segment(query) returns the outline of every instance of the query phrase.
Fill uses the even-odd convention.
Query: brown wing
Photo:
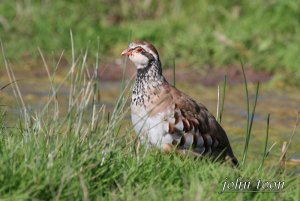
[[[195,152],[201,155],[205,155],[209,156],[218,157],[223,160],[231,160],[234,165],[239,164],[233,153],[228,139],[226,133],[216,120],[214,116],[209,112],[205,106],[197,102],[175,88],[167,84],[164,86],[167,93],[171,95],[173,102],[175,105],[175,110],[174,114],[175,122],[169,122],[169,134],[179,135],[178,140],[173,142],[173,145],[176,145],[178,149],[190,149]]]

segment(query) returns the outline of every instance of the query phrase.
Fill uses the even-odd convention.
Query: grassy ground
[[[127,103],[128,97],[126,90],[129,83],[123,83],[122,90],[120,97],[116,102],[114,111],[110,114],[105,111],[105,105],[100,105],[97,74],[89,76],[86,64],[87,60],[85,54],[77,58],[73,55],[73,61],[68,76],[58,82],[55,78],[55,73],[45,65],[51,85],[49,92],[49,101],[40,109],[33,111],[23,101],[21,93],[18,89],[17,82],[12,84],[15,93],[15,97],[20,107],[20,117],[11,122],[6,121],[5,107],[1,109],[0,126],[0,200],[295,200],[299,200],[300,194],[299,186],[300,178],[291,171],[285,171],[284,167],[274,163],[260,167],[264,154],[258,155],[256,161],[247,162],[237,170],[225,164],[213,163],[209,161],[180,157],[173,154],[163,154],[157,150],[137,149],[135,136],[131,126],[124,122],[124,117],[128,111]],[[225,181],[234,181],[239,178],[244,181],[250,181],[253,185],[249,190],[270,190],[261,188],[256,189],[258,179],[271,182],[276,181],[284,181],[284,188],[277,192],[267,192],[221,193]],[[57,94],[63,85],[69,87],[69,100],[67,105],[59,102]],[[6,67],[11,81],[15,80],[8,63]],[[68,108],[66,113],[60,112],[63,107]]]
[[[289,0],[280,0],[254,1],[250,0],[240,1],[203,0],[199,1],[185,0],[168,1],[148,0],[140,1],[136,0],[122,1],[115,0],[87,1],[51,1],[45,0],[41,1],[31,0],[19,1],[3,0],[0,5],[0,36],[5,45],[8,58],[13,62],[18,62],[22,66],[20,61],[39,58],[36,46],[40,46],[48,58],[56,52],[70,46],[69,41],[69,30],[73,30],[77,51],[88,46],[93,50],[97,49],[99,39],[101,59],[118,57],[121,50],[125,47],[129,37],[148,40],[156,44],[163,57],[163,63],[171,67],[175,57],[177,64],[196,68],[204,65],[225,66],[237,63],[240,57],[244,58],[245,62],[255,68],[278,72],[279,77],[290,83],[298,84],[300,73],[299,67],[300,59],[299,55],[300,49],[299,27],[300,5],[297,1]]]
[[[235,170],[230,167],[205,161],[196,161],[189,159],[185,159],[172,155],[163,155],[155,150],[145,155],[142,149],[137,155],[134,150],[134,144],[129,137],[114,138],[118,128],[109,129],[107,125],[101,125],[102,129],[87,133],[86,137],[82,132],[79,136],[72,129],[70,132],[49,134],[40,132],[24,131],[20,132],[19,127],[14,131],[1,129],[1,150],[0,169],[1,175],[0,200],[7,200],[293,200],[298,201],[300,196],[299,187],[299,177],[284,174],[280,175],[275,173],[275,168],[267,167],[258,172],[258,166],[252,165],[245,166],[240,170]],[[254,182],[259,179],[266,181],[285,181],[285,188],[279,193],[221,193],[225,181],[234,181],[240,177],[241,179]]]

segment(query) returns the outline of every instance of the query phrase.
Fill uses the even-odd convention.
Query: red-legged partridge
[[[207,156],[231,161],[235,165],[239,164],[232,151],[229,141],[225,132],[213,115],[209,112],[205,106],[197,102],[168,83],[162,74],[162,69],[161,64],[157,50],[152,44],[142,41],[131,43],[127,49],[122,52],[122,55],[126,55],[135,65],[137,69],[137,74],[135,83],[133,88],[131,104],[131,117],[134,128],[139,137],[140,141],[144,144],[155,146],[165,151],[175,150],[179,153],[190,153],[196,156]]]

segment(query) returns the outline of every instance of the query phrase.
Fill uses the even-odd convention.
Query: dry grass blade
[[[290,145],[292,140],[296,133],[296,131],[300,123],[299,119],[300,111],[297,112],[296,122],[291,135],[287,144],[285,141],[282,148],[282,154],[279,161],[280,166],[280,170],[281,169],[285,167],[286,155],[288,149]]]
[[[8,77],[9,77],[10,83],[12,83],[12,86],[13,92],[16,98],[17,103],[22,109],[23,119],[24,117],[25,128],[28,129],[29,127],[30,122],[30,118],[26,107],[20,90],[16,79],[13,71],[9,64],[9,63],[6,58],[3,45],[2,40],[0,40],[1,49],[4,62]]]

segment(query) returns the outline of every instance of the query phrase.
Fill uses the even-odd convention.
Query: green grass
[[[208,160],[194,160],[190,158],[180,157],[174,154],[164,154],[157,150],[137,149],[135,136],[131,126],[124,119],[128,111],[128,95],[127,90],[130,85],[130,81],[120,84],[122,89],[113,112],[109,114],[105,109],[105,105],[100,105],[97,75],[88,74],[88,52],[77,55],[72,42],[72,56],[70,70],[64,80],[55,83],[56,65],[52,66],[44,65],[48,74],[51,85],[48,102],[40,109],[33,111],[23,102],[22,93],[18,88],[18,83],[8,61],[5,65],[12,84],[16,99],[20,106],[20,117],[11,122],[7,122],[5,111],[0,114],[0,200],[295,200],[299,200],[300,194],[299,186],[300,180],[298,176],[286,171],[278,172],[279,165],[261,165],[260,161],[248,161],[237,170],[226,164],[213,163]],[[258,179],[266,181],[272,181],[276,180],[285,182],[285,188],[279,193],[250,192],[246,193],[221,193],[224,181],[233,181],[239,177],[254,182]],[[58,102],[58,92],[63,87],[69,87],[69,95],[68,104]],[[59,111],[63,107],[67,107],[66,114]],[[267,160],[265,151],[259,157]],[[247,136],[252,132],[247,129]]]
[[[17,64],[21,57],[30,60],[38,59],[37,45],[41,48],[47,57],[52,57],[53,53],[70,46],[69,41],[69,31],[73,30],[77,51],[84,49],[88,46],[91,50],[97,51],[99,38],[101,59],[114,59],[119,56],[121,50],[126,46],[128,36],[132,33],[132,39],[143,39],[153,42],[158,48],[162,56],[163,63],[172,68],[174,57],[178,66],[188,66],[194,68],[205,66],[225,66],[237,64],[240,57],[244,58],[246,66],[278,72],[278,77],[290,83],[298,84],[300,76],[299,38],[300,28],[299,23],[300,5],[297,1],[289,0],[276,0],[259,1],[247,0],[243,1],[219,0],[205,0],[195,1],[191,0],[161,1],[156,0],[144,1],[131,0],[127,1],[117,1],[104,0],[95,2],[91,0],[83,1],[19,1],[3,0],[0,5],[0,36],[5,45],[8,58]],[[67,60],[71,53],[67,51]]]

